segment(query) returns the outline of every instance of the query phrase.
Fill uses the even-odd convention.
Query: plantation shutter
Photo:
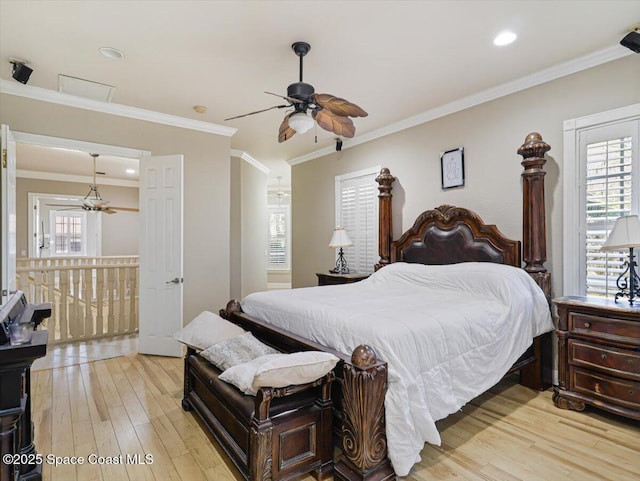
[[[378,260],[378,213],[377,184],[375,180],[380,168],[336,177],[336,184],[337,206],[336,213],[337,225],[345,228],[354,246],[343,248],[350,272],[367,273],[372,273],[375,265]]]
[[[615,138],[594,142],[587,142],[585,147],[586,159],[586,294],[592,296],[611,296],[617,292],[616,281],[624,269],[623,265],[628,256],[628,250],[606,253],[600,250],[618,217],[637,212],[634,207],[637,197],[634,187],[635,183],[633,176],[638,174],[633,165],[633,144],[631,136],[620,136]]]
[[[288,206],[269,206],[269,214],[268,253],[268,269],[277,270],[287,270],[291,267],[289,266],[288,231]]]

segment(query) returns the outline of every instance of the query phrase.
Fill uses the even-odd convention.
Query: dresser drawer
[[[570,333],[602,340],[607,339],[637,346],[640,346],[640,322],[636,321],[631,321],[572,312],[569,316],[568,328]]]
[[[571,366],[571,390],[580,393],[611,403],[621,406],[636,410],[640,410],[640,383],[632,381],[614,378],[606,375],[589,372]]]
[[[615,348],[586,342],[578,340],[570,339],[568,343],[569,349],[569,364],[590,369],[595,369],[616,376],[622,377],[640,382],[640,351],[634,351]]]

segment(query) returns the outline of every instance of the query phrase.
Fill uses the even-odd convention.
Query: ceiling
[[[28,84],[57,91],[59,73],[116,87],[111,102],[237,128],[237,133],[231,138],[232,148],[242,150],[271,169],[270,184],[282,175],[284,185],[291,181],[287,161],[335,144],[335,135],[318,128],[316,144],[313,130],[278,144],[278,128],[285,113],[279,109],[227,122],[223,119],[283,103],[263,91],[285,94],[287,85],[298,80],[298,59],[291,49],[292,42],[302,40],[312,45],[304,61],[304,80],[320,91],[350,100],[365,109],[370,116],[354,120],[357,136],[380,129],[408,118],[551,67],[615,46],[640,18],[640,1],[201,1],[0,1],[0,78],[12,80],[9,57],[27,60],[33,71]],[[519,36],[513,45],[494,47],[492,39],[501,31],[512,30]],[[100,47],[112,47],[124,52],[124,59],[109,59],[97,53]],[[192,107],[206,105],[207,113],[197,114]]]

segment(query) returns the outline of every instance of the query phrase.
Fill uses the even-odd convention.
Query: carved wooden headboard
[[[536,131],[528,135],[518,151],[522,158],[523,210],[522,214],[523,230],[522,243],[505,238],[494,226],[484,224],[476,214],[468,210],[445,205],[422,213],[411,228],[398,241],[393,241],[392,214],[392,184],[397,179],[384,167],[375,181],[379,184],[379,261],[375,266],[376,270],[395,261],[417,262],[428,264],[444,264],[468,261],[482,261],[497,262],[521,267],[521,259],[524,263],[523,269],[538,283],[549,299],[551,294],[550,275],[544,265],[547,257],[544,188],[544,155],[550,148]]]
[[[450,264],[462,262],[489,262],[506,264],[521,267],[521,250],[520,241],[508,239],[493,225],[486,225],[477,214],[467,209],[446,205],[423,212],[416,220],[413,226],[402,235],[398,240],[391,243],[391,262],[405,262],[427,264]]]

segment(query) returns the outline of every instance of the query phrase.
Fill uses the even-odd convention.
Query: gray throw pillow
[[[258,340],[249,332],[248,332],[215,344],[200,352],[201,356],[223,371],[229,368],[252,360],[265,355],[278,353],[278,351],[270,347]]]

